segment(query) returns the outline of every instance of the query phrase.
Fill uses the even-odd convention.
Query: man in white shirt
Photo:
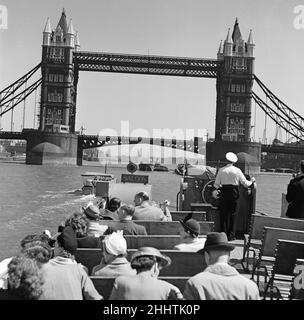
[[[242,185],[245,187],[249,187],[255,180],[255,178],[251,178],[251,180],[247,180],[241,170],[233,165],[238,159],[236,155],[232,152],[228,152],[225,156],[229,163],[218,171],[214,185],[215,188],[220,190],[219,197],[219,209],[220,217],[221,231],[226,233],[230,242],[235,239],[235,220],[237,201],[239,197],[239,193],[238,186]]]

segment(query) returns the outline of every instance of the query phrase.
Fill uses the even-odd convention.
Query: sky
[[[52,28],[56,27],[61,15],[62,8],[65,8],[68,20],[72,18],[74,27],[79,33],[81,51],[87,51],[136,54],[142,54],[215,59],[220,41],[226,38],[228,28],[232,28],[237,16],[243,38],[246,42],[251,28],[255,46],[255,74],[282,100],[300,114],[303,114],[304,38],[304,29],[295,29],[294,22],[298,15],[294,11],[297,6],[304,5],[304,0],[258,0],[254,1],[244,0],[91,0],[84,1],[60,0],[49,1],[39,0],[0,0],[0,5],[6,5],[8,12],[8,29],[0,29],[0,88],[3,88],[16,80],[40,62],[41,56],[42,33],[48,16],[51,21]],[[130,132],[143,127],[152,136],[153,130],[166,128],[170,131],[192,129],[196,133],[204,128],[210,137],[214,137],[215,125],[216,85],[215,79],[170,77],[124,74],[81,72],[78,85],[76,130],[83,126],[86,134],[97,134],[106,127],[121,133],[121,121],[128,121]],[[256,128],[252,132],[257,141],[262,138],[265,116],[253,102],[252,115],[252,124],[256,109]],[[25,106],[26,110],[25,127],[30,128],[37,124],[34,114],[35,96],[28,99]],[[22,103],[14,113],[14,129],[18,131],[22,125],[22,114],[24,105]],[[274,138],[275,127],[268,118],[267,123],[267,137],[269,141]],[[8,114],[2,118],[1,127],[9,131],[11,118]],[[256,83],[253,89],[259,94]]]

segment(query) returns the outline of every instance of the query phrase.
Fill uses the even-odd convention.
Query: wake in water
[[[62,219],[63,220],[74,212],[77,212],[82,210],[81,208],[86,205],[90,201],[95,201],[96,199],[95,195],[81,195],[81,197],[77,198],[68,199],[60,203],[44,205],[40,202],[36,209],[30,212],[26,212],[19,218],[12,220],[8,221],[6,224],[7,229],[11,230],[15,230],[19,228],[23,225],[38,225],[44,228],[51,228],[54,224],[58,225]],[[61,198],[66,198],[67,191],[58,194],[43,195],[39,197],[41,198],[55,199],[57,200]]]

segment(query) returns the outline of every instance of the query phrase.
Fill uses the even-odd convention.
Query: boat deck
[[[231,252],[230,261],[230,265],[234,266],[239,272],[241,274],[246,277],[246,278],[251,279],[252,273],[251,275],[252,267],[252,261],[250,261],[249,268],[249,272],[246,272],[243,267],[242,263],[243,253],[243,245],[244,241],[242,240],[235,240],[229,242],[235,245],[235,249]],[[288,292],[290,290],[291,286],[291,285],[285,282],[279,282],[279,281],[275,283],[277,287],[284,292]],[[263,297],[265,285],[264,280],[264,275],[260,273],[260,280],[259,287],[261,298]],[[271,298],[266,297],[266,301],[267,300]],[[255,275],[255,279],[256,281],[256,277]]]

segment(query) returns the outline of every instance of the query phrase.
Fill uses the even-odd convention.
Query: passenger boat
[[[216,174],[217,168],[216,168],[209,166],[201,165],[197,165],[186,163],[187,164],[183,163],[182,164],[178,164],[175,170],[175,173],[179,175],[185,175],[194,176],[203,175],[210,178],[215,178]]]
[[[153,164],[145,163],[140,163],[139,166],[139,171],[153,171]]]
[[[99,181],[111,181],[115,180],[115,178],[113,174],[109,174],[96,172],[86,172],[81,175],[83,179],[83,184],[82,191],[84,195],[87,195],[95,193],[95,191],[96,183]]]
[[[125,236],[128,243],[128,254],[132,254],[139,247],[139,243],[152,243],[171,256],[173,269],[167,274],[160,274],[163,280],[173,283],[183,290],[186,279],[201,271],[200,262],[192,263],[198,256],[193,253],[177,252],[171,249],[178,235],[172,231],[175,224],[179,225],[178,220],[187,219],[191,217],[200,221],[204,228],[210,227],[212,231],[220,231],[218,209],[203,196],[203,190],[208,193],[212,192],[214,180],[209,175],[203,177],[199,176],[182,176],[180,183],[180,191],[177,196],[177,202],[182,204],[175,211],[171,211],[173,221],[166,226],[159,226],[167,222],[143,221],[136,221],[140,224],[142,223],[150,230],[147,236]],[[304,256],[300,250],[304,244],[298,241],[291,241],[296,237],[303,236],[304,223],[300,226],[298,221],[294,220],[268,216],[255,210],[256,194],[255,183],[249,189],[240,187],[240,196],[237,210],[236,231],[240,236],[239,240],[234,240],[233,243],[236,247],[231,256],[231,262],[235,265],[239,264],[248,278],[252,276],[259,284],[262,269],[260,263],[263,258],[264,247],[273,246],[271,253],[272,262],[269,262],[269,268],[276,266],[283,261],[283,266],[302,262],[281,259],[277,258],[275,245],[271,239],[278,237],[281,231],[286,233],[288,240],[278,240],[278,250],[283,250],[285,255],[292,253],[294,257],[299,254],[301,260]],[[136,189],[140,190],[147,184],[143,183],[137,187],[140,175],[127,175],[125,182],[114,184],[118,188],[115,195],[122,198],[125,191],[133,195]],[[100,255],[100,249],[93,249],[77,249],[77,259],[89,269],[98,263]],[[275,298],[273,281],[276,281],[276,275],[273,270],[265,268],[264,289],[261,285],[261,296]],[[109,279],[95,276],[90,277],[98,290],[107,298],[111,290],[114,278]],[[290,288],[292,284],[292,271],[286,278],[284,285],[280,286],[278,290],[280,296],[288,297]],[[262,255],[250,257],[249,252],[253,253],[252,246],[254,245],[253,241],[259,241],[258,247]],[[269,237],[271,241],[265,241],[265,228],[268,224]],[[160,233],[165,227],[167,233]],[[252,271],[247,268],[252,265]],[[250,236],[244,238],[245,233]],[[153,226],[155,233],[151,232]],[[285,248],[287,244],[291,249]],[[211,231],[206,229],[206,234]],[[267,274],[270,278],[265,279]],[[111,221],[103,223],[114,223]],[[132,185],[136,186],[131,190]],[[259,232],[259,236],[254,235]]]
[[[154,171],[163,172],[167,172],[169,171],[167,167],[163,165],[156,163],[155,163],[153,172]]]

